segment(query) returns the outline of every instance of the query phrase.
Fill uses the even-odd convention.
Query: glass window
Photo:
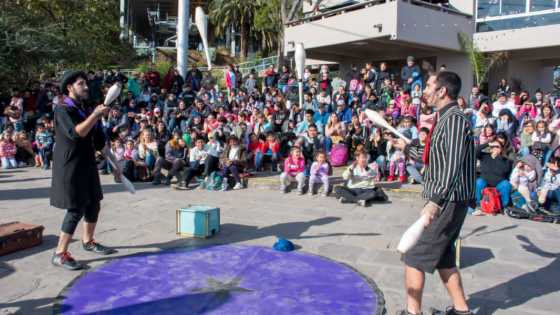
[[[514,14],[525,13],[526,11],[526,6],[527,0],[502,0],[502,9],[501,11],[502,15],[510,15]]]
[[[478,18],[483,18],[487,17],[500,16],[500,10],[501,0],[479,0],[478,5]]]
[[[556,4],[556,0],[530,0],[530,12],[549,10],[555,9]]]
[[[545,26],[550,25],[560,25],[560,13],[556,12],[557,13],[551,13],[540,15],[536,15],[528,17],[515,17],[490,21],[481,22],[477,23],[477,32],[487,32],[505,30],[524,28],[533,27]]]

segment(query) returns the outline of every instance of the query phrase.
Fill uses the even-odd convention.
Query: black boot
[[[152,182],[153,185],[159,185],[161,184],[161,180],[159,174],[158,176],[154,176],[154,180]]]
[[[163,183],[165,185],[169,185],[171,184],[171,180],[173,177],[173,175],[168,174],[164,180]]]

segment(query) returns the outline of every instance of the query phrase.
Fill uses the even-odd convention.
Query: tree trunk
[[[249,30],[250,26],[248,22],[246,22],[241,24],[241,30],[240,35],[241,39],[240,48],[240,57],[243,58],[247,58],[249,45],[248,47],[249,37]]]

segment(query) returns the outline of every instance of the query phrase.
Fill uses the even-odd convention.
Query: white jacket
[[[538,191],[544,188],[551,190],[555,190],[559,188],[560,186],[560,174],[557,174],[553,175],[548,171],[547,171],[540,184],[536,191]]]
[[[515,117],[517,114],[517,109],[514,103],[509,102],[511,101],[506,101],[506,103],[502,104],[501,105],[499,101],[495,101],[493,104],[493,107],[492,116],[499,118],[499,114],[502,109],[509,109]]]

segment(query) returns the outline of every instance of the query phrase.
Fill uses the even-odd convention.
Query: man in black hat
[[[407,59],[407,65],[402,68],[401,73],[401,79],[404,81],[402,87],[403,89],[407,89],[412,90],[413,74],[415,72],[419,75],[421,75],[420,69],[418,65],[415,65],[415,61],[413,56],[409,56]]]
[[[62,226],[58,246],[52,258],[52,265],[72,270],[78,269],[82,267],[68,252],[68,247],[79,221],[83,218],[84,232],[82,246],[83,250],[101,254],[111,253],[110,249],[95,242],[93,237],[100,209],[100,202],[103,198],[101,186],[95,158],[95,151],[100,151],[103,157],[107,158],[105,151],[105,136],[99,119],[107,115],[109,107],[101,105],[94,108],[88,106],[89,94],[86,74],[81,71],[70,71],[64,77],[61,84],[62,93],[68,96],[62,104],[58,106],[55,115],[54,126],[57,137],[57,146],[53,153],[53,164],[51,196],[50,202],[52,206],[67,210]],[[117,175],[121,174],[121,169],[114,169]]]

